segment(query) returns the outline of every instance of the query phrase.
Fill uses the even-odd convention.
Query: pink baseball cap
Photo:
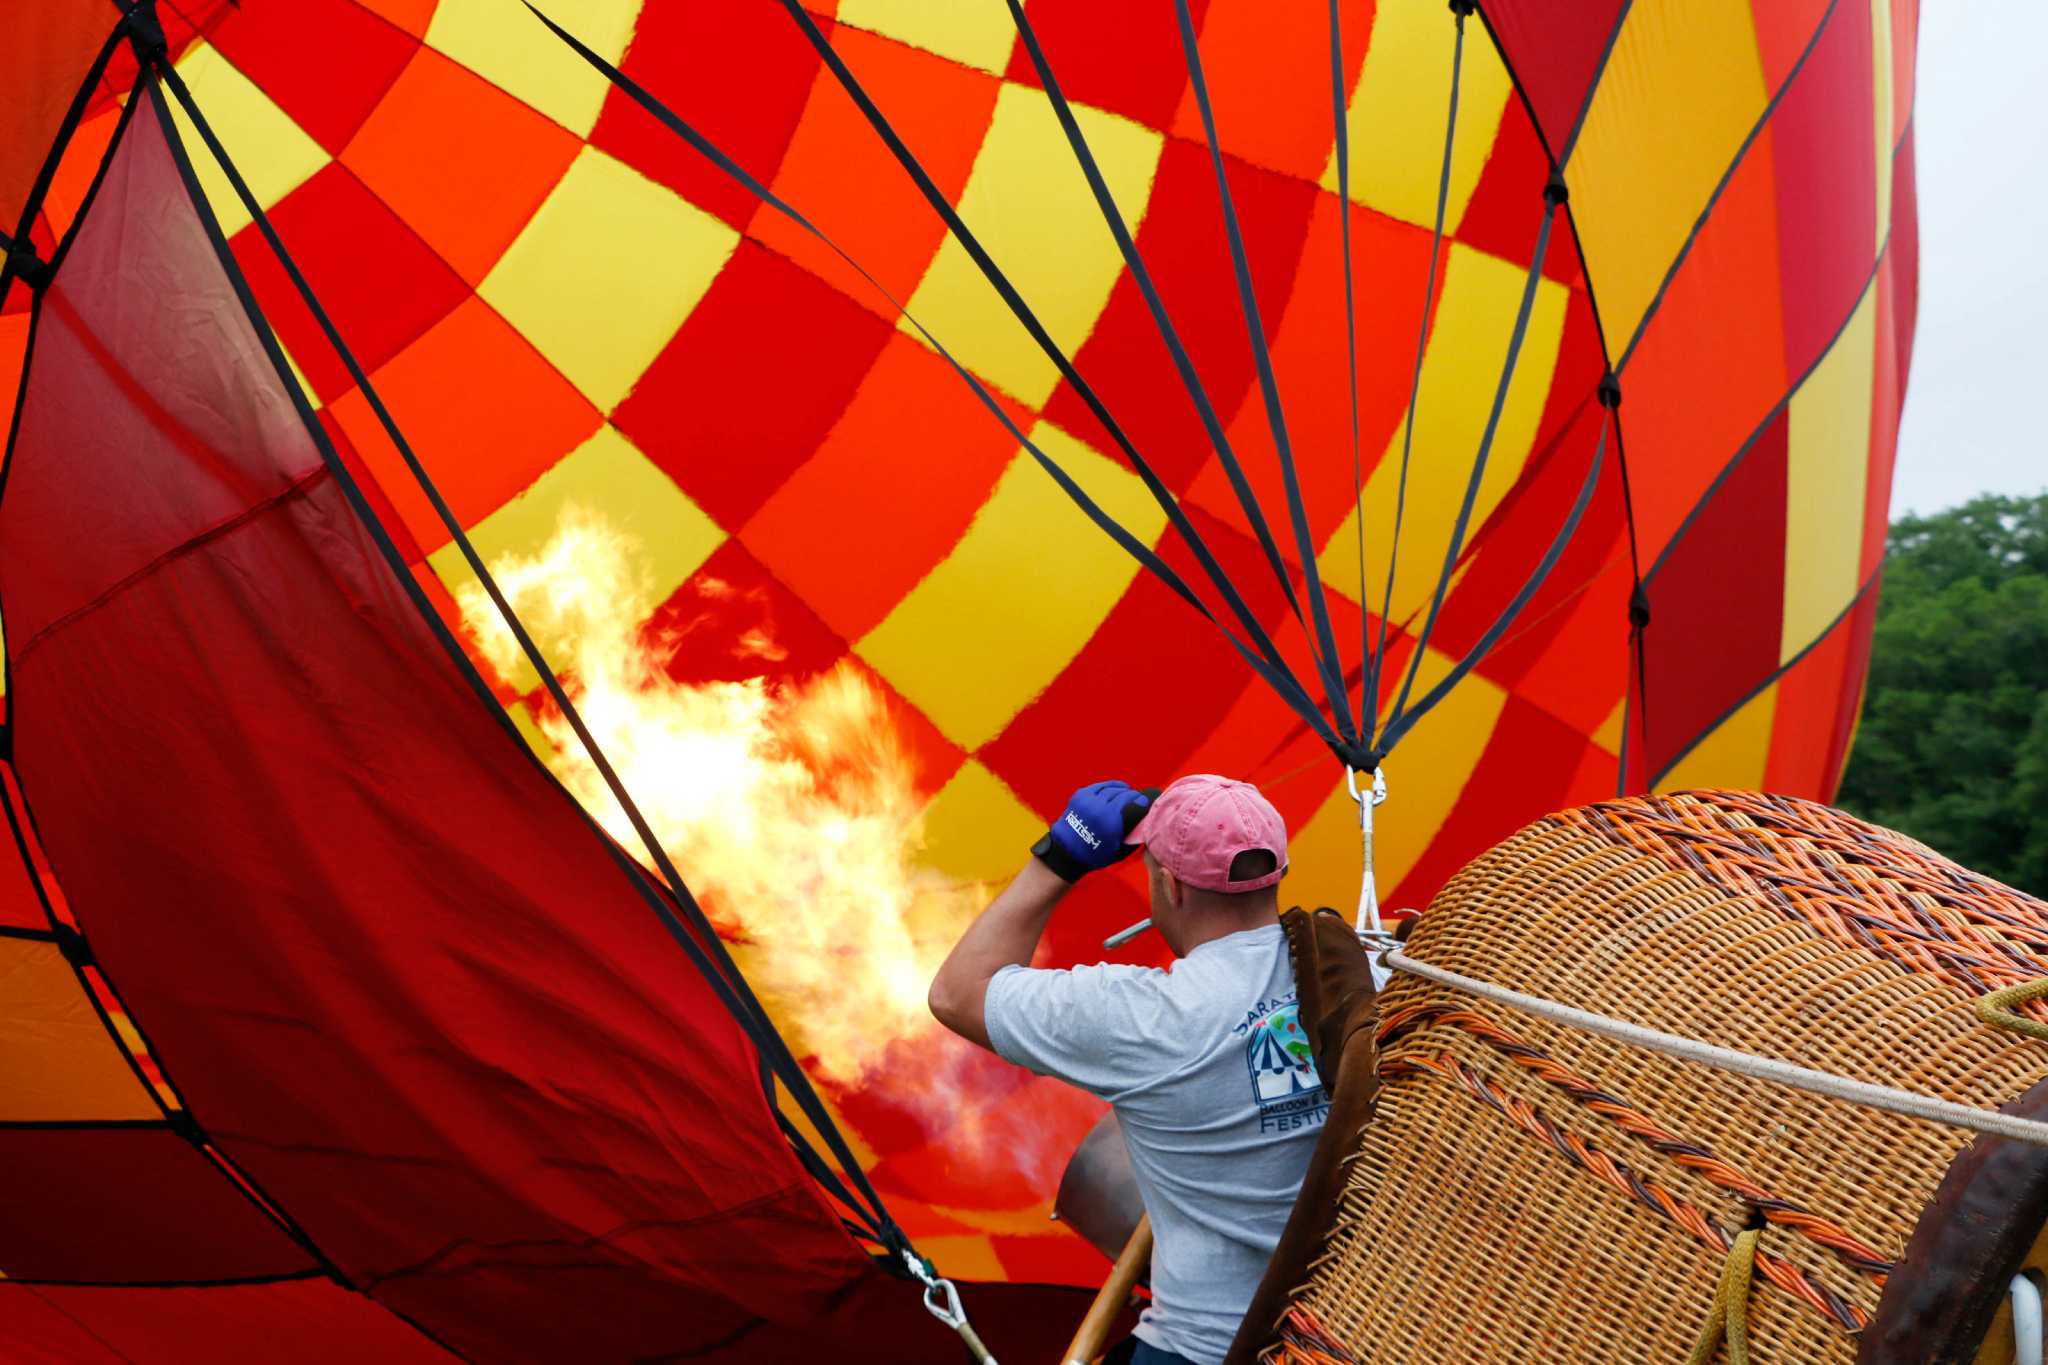
[[[1254,785],[1210,774],[1198,774],[1181,777],[1163,790],[1124,842],[1147,847],[1162,866],[1184,884],[1217,892],[1234,893],[1253,891],[1277,884],[1287,869],[1286,827],[1279,813]],[[1250,850],[1269,850],[1276,859],[1276,869],[1260,877],[1232,881],[1229,868],[1237,855]]]

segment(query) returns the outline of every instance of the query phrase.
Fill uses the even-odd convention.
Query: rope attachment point
[[[1361,793],[1358,783],[1359,770],[1346,766],[1346,785],[1351,798],[1359,805],[1362,848],[1362,879],[1359,906],[1354,928],[1361,934],[1384,932],[1377,894],[1373,848],[1374,810],[1387,799],[1388,791],[1382,768],[1372,768],[1372,781],[1368,792]]]
[[[957,1288],[951,1281],[938,1275],[932,1263],[906,1246],[900,1252],[902,1259],[911,1276],[924,1285],[923,1303],[926,1310],[941,1323],[957,1333],[977,1365],[998,1365],[996,1359],[974,1330],[962,1305]]]
[[[1359,808],[1362,854],[1361,889],[1354,929],[1367,948],[1377,989],[1382,988],[1391,976],[1391,970],[1382,964],[1382,956],[1396,943],[1382,921],[1376,883],[1374,855],[1374,810],[1387,799],[1388,791],[1383,770],[1376,765],[1371,769],[1372,779],[1369,788],[1362,792],[1358,784],[1360,770],[1346,765],[1346,788]]]
[[[168,59],[168,42],[155,8],[154,0],[137,0],[126,9],[118,27],[124,30],[137,57],[144,65]]]
[[[1650,601],[1645,587],[1639,580],[1632,589],[1628,609],[1628,619],[1633,631],[1641,631],[1649,625],[1652,619]]]

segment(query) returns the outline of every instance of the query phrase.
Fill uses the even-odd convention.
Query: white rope
[[[1924,1121],[2048,1147],[2048,1123],[1973,1107],[1761,1057],[1629,1023],[1471,978],[1415,960],[1399,949],[1386,952],[1382,960],[1391,967],[1528,1014],[1725,1071]]]

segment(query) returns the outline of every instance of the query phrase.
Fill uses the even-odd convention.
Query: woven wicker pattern
[[[1485,1005],[1439,986],[1402,975],[1382,998],[1381,1107],[1362,1137],[1329,1246],[1300,1287],[1265,1359],[1291,1362],[1684,1361],[1712,1299],[1727,1246],[1752,1220],[1763,1223],[1750,1340],[1758,1362],[1846,1362],[1926,1201],[1966,1135],[1677,1061]],[[1703,791],[1602,804],[1541,820],[1467,867],[1443,890],[1409,942],[1411,955],[1447,969],[1673,1033],[1991,1109],[2048,1076],[2048,1047],[1980,1024],[1971,1005],[1985,991],[2048,975],[2048,906],[1958,867],[1921,845],[1808,801]]]

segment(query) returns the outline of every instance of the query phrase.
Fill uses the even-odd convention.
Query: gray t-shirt
[[[1151,1267],[1153,1299],[1136,1332],[1149,1343],[1203,1365],[1222,1361],[1278,1240],[1301,1185],[1328,1103],[1297,1008],[1295,980],[1282,929],[1277,923],[1205,943],[1167,970],[1106,964],[1055,971],[1006,966],[990,981],[984,1014],[993,1048],[1006,1060],[1081,1087],[1110,1102],[1116,1112],[1156,1238]]]

